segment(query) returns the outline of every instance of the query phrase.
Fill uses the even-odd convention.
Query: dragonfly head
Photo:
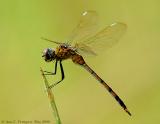
[[[46,62],[50,62],[55,59],[55,50],[51,48],[47,48],[45,49],[44,49],[42,57],[43,57]]]

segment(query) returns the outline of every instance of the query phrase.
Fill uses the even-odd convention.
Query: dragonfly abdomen
[[[111,87],[104,82],[92,69],[86,64],[84,64],[83,67],[89,72],[103,85],[109,92],[116,100],[125,111],[131,116],[131,114],[128,110],[125,104],[124,103],[117,94],[113,91]]]
[[[72,61],[77,64],[82,65],[86,64],[85,63],[85,62],[82,56],[78,54],[74,54],[73,56],[72,54]]]

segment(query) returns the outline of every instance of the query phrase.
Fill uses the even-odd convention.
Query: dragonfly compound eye
[[[42,58],[43,57],[45,58],[43,59],[47,62],[49,62],[55,59],[55,51],[54,50],[50,48],[46,48],[43,52]]]

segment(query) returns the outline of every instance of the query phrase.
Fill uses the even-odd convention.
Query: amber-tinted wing
[[[97,33],[93,36],[89,38],[85,39],[82,41],[77,42],[75,45],[75,47],[78,53],[83,54],[89,54],[87,53],[93,54],[101,52],[108,48],[112,47],[115,43],[116,44],[121,37],[125,32],[127,28],[126,24],[118,22],[117,22],[115,23],[114,23],[108,26],[102,30]]]
[[[75,29],[72,31],[71,35],[68,39],[68,43],[73,45],[74,44],[79,41],[83,41],[81,40],[86,39],[92,36],[94,36],[92,35],[96,32],[98,25],[97,27],[98,21],[98,13],[97,15],[96,11],[94,11],[88,10],[90,11],[86,11],[83,13],[82,14],[79,22]]]

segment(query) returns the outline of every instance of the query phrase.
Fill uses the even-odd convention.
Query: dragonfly
[[[50,40],[46,38],[41,39],[46,40],[55,44],[57,44],[57,48],[48,48],[44,49],[42,57],[43,57],[46,62],[54,62],[55,66],[53,72],[48,71],[44,71],[46,76],[47,75],[56,75],[57,69],[57,64],[59,63],[60,68],[61,72],[61,80],[55,83],[50,85],[49,88],[52,88],[61,82],[65,77],[64,71],[62,63],[63,60],[71,59],[75,64],[79,65],[89,72],[99,83],[103,85],[106,90],[111,94],[123,109],[131,116],[131,114],[124,103],[118,95],[112,89],[96,72],[92,70],[88,64],[84,60],[83,56],[89,55],[93,55],[94,56],[98,54],[96,53],[103,52],[108,48],[112,47],[112,46],[118,42],[118,41],[126,31],[127,27],[128,26],[124,23],[118,22],[113,23],[99,31],[98,30],[98,15],[96,11],[95,11],[87,10],[89,11],[85,11],[80,17],[80,20],[78,24],[74,29],[66,42],[61,42]]]

